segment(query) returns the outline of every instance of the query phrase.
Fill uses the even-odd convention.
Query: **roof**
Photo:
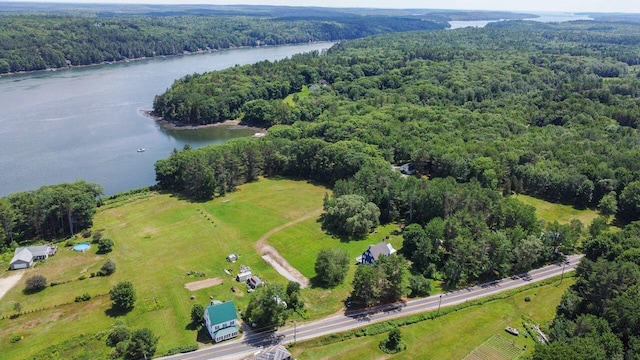
[[[255,359],[262,360],[279,360],[290,359],[291,355],[284,346],[280,345],[275,347],[258,355]]]
[[[382,241],[381,242],[375,245],[369,245],[369,250],[373,258],[377,260],[381,254],[387,256],[396,252],[396,251],[392,246],[391,244],[387,244],[386,242]]]
[[[19,261],[21,261],[29,263],[33,261],[33,255],[28,248],[17,248],[15,254],[10,263],[11,264],[13,264]]]
[[[215,336],[213,337],[223,337],[226,335],[237,333],[239,332],[239,330],[237,326],[230,326],[232,327],[227,327],[219,330],[214,333]]]
[[[41,246],[33,246],[28,248],[31,253],[32,253],[34,257],[37,256],[48,256],[50,248],[48,245],[45,245]]]
[[[211,325],[215,325],[237,319],[237,314],[235,306],[232,300],[231,301],[219,304],[213,304],[207,307],[205,312],[209,319]]]

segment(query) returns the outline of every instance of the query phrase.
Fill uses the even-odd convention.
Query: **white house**
[[[47,259],[50,256],[54,255],[57,250],[57,246],[42,245],[44,246],[20,247],[16,248],[12,259],[10,263],[10,270],[22,269],[27,268],[33,265],[34,261]]]
[[[239,333],[237,314],[233,301],[222,303],[218,301],[213,301],[205,310],[205,322],[207,330],[212,338],[216,343],[236,337]]]
[[[27,268],[32,266],[34,261],[32,253],[26,248],[17,248],[13,257],[10,263],[10,270],[22,269]]]
[[[368,249],[362,254],[362,256],[357,259],[359,263],[366,264],[372,264],[377,261],[380,256],[388,256],[396,252],[396,251],[391,244],[384,242],[386,241],[382,241],[375,245],[369,245]]]

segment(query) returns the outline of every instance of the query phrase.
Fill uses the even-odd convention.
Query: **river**
[[[199,73],[262,61],[283,59],[294,54],[329,48],[333,43],[314,43],[301,45],[238,49],[185,56],[167,57],[120,63],[0,77],[0,196],[22,191],[34,190],[42,186],[70,182],[81,179],[103,185],[106,196],[155,184],[154,162],[167,157],[174,148],[182,149],[186,143],[196,147],[223,142],[235,137],[252,135],[254,131],[249,129],[235,130],[223,126],[194,130],[165,130],[153,120],[140,114],[140,110],[151,109],[154,96],[163,92],[177,79],[188,74]]]

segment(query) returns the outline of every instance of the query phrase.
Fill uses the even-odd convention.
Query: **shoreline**
[[[214,123],[210,124],[198,125],[184,124],[172,122],[153,114],[153,110],[145,109],[139,109],[139,113],[144,116],[153,119],[161,127],[166,130],[195,130],[222,126],[229,127],[231,130],[246,129],[254,130],[260,133],[266,133],[268,129],[267,128],[250,125],[241,124],[241,120],[227,120],[223,122]]]
[[[190,52],[174,54],[159,55],[148,57],[143,57],[110,61],[103,61],[99,63],[66,66],[57,68],[50,68],[35,70],[12,72],[4,73],[0,73],[0,77],[8,76],[6,77],[14,76],[47,72],[52,72],[69,70],[75,68],[81,68],[102,66],[125,63],[134,62],[157,59],[161,58],[196,55],[214,53],[218,52],[252,48],[275,47],[293,46],[300,45],[313,44],[332,43],[330,47],[339,42],[339,40],[327,40],[325,41],[314,41],[308,42],[290,43],[278,45],[243,46],[218,49],[207,49]]]

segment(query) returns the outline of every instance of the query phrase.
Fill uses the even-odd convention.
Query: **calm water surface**
[[[524,19],[524,20],[542,22],[562,22],[582,20],[594,20],[587,15],[578,14],[561,12],[542,12],[538,13],[533,13],[539,17],[535,18]],[[459,28],[474,27],[484,27],[489,23],[496,22],[504,20],[478,20],[474,21],[450,21],[450,30]]]
[[[107,195],[155,184],[154,162],[168,156],[175,147],[180,149],[186,144],[197,147],[253,134],[252,130],[231,130],[227,127],[216,127],[197,130],[164,130],[153,120],[140,114],[140,109],[151,109],[154,96],[163,92],[178,78],[190,74],[222,69],[239,64],[249,64],[264,60],[279,60],[297,53],[326,49],[332,43],[317,43],[305,45],[240,49],[187,56],[170,57],[99,66],[30,74],[0,77],[0,197],[11,193],[36,189],[41,186],[75,181],[81,179],[102,184]],[[145,152],[136,152],[140,148],[146,148]]]

